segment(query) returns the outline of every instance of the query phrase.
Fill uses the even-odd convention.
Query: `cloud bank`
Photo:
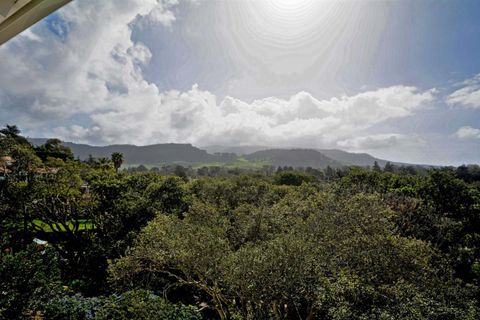
[[[409,136],[402,134],[375,134],[377,135],[362,136],[344,140],[337,142],[339,146],[346,149],[365,150],[381,149],[393,147],[412,147],[425,145],[427,143],[422,138],[415,136]]]

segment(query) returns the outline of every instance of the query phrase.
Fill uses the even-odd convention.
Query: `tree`
[[[10,125],[6,124],[5,128],[1,129],[0,128],[0,133],[6,136],[15,138],[19,136],[20,135],[20,131],[16,125]]]
[[[83,162],[54,155],[64,153],[59,140],[52,139],[38,149],[22,141],[17,129],[10,127],[0,132],[0,153],[9,172],[0,181],[0,318],[93,319],[259,319],[284,320],[447,319],[479,319],[480,249],[480,168],[472,165],[455,168],[430,169],[424,168],[392,167],[393,173],[357,167],[327,170],[332,181],[316,181],[322,174],[312,168],[294,170],[286,166],[276,173],[265,168],[253,172],[246,169],[206,168],[204,174],[212,176],[184,180],[174,175],[185,171],[190,178],[193,169],[164,165],[159,173],[127,170],[120,175],[110,157]],[[35,151],[44,152],[42,161]]]
[[[39,157],[45,162],[49,157],[53,158],[57,158],[65,161],[74,159],[74,156],[71,150],[67,147],[63,145],[61,140],[57,139],[48,139],[44,144],[34,149]]]
[[[395,167],[391,162],[388,162],[385,164],[384,171],[387,172],[393,173],[395,171]]]
[[[150,206],[159,212],[165,214],[173,214],[181,216],[186,212],[189,206],[189,201],[184,183],[184,180],[179,177],[174,177],[170,176],[160,182],[152,182],[146,189],[146,194],[150,204]]]
[[[40,250],[34,245],[30,245],[24,250],[17,253],[0,255],[0,319],[18,319],[33,318],[35,309],[42,306],[50,300],[52,296],[61,292],[59,261],[58,255],[50,248]]]
[[[148,168],[144,165],[139,165],[139,166],[135,168],[136,167],[132,167],[133,172],[148,172]]]
[[[377,161],[375,159],[373,167],[373,171],[378,172],[382,171],[381,170],[381,169]]]
[[[113,152],[111,156],[111,159],[113,163],[116,172],[117,171],[118,173],[118,170],[121,166],[123,163],[123,154],[118,152]]]
[[[188,181],[187,171],[186,170],[183,166],[179,165],[177,165],[176,167],[175,165],[174,174],[175,176],[179,177],[185,181]]]
[[[114,169],[113,163],[112,160],[106,157],[101,157],[99,158],[95,158],[93,163],[90,165],[94,168],[102,170],[109,170]]]
[[[30,145],[16,144],[10,150],[10,154],[13,159],[11,166],[12,171],[16,177],[25,180],[26,176],[34,171],[38,167],[42,164],[41,160],[36,154]]]
[[[151,292],[143,290],[132,290],[119,294],[115,294],[105,297],[85,297],[79,294],[72,296],[66,296],[57,297],[46,304],[44,312],[45,318],[57,320],[64,319],[76,320],[93,319],[97,320],[118,319],[141,320],[173,319],[178,320],[201,320],[201,315],[197,308],[193,306],[187,306],[180,304],[174,304],[165,300]]]
[[[437,169],[430,172],[419,188],[419,192],[424,202],[424,213],[429,218],[426,224],[420,224],[425,232],[416,236],[432,241],[437,247],[449,255],[453,266],[459,277],[469,282],[474,281],[480,281],[480,273],[478,269],[480,265],[480,246],[478,241],[480,233],[480,189],[473,187],[462,180],[455,177],[455,173],[447,169]]]
[[[303,185],[298,192],[294,192],[272,205],[258,208],[253,205],[241,206],[231,212],[224,212],[224,207],[195,202],[183,219],[173,216],[159,215],[141,232],[133,248],[110,268],[111,277],[118,288],[142,287],[155,290],[167,290],[172,286],[189,288],[197,298],[196,302],[205,304],[217,312],[219,319],[243,318],[250,319],[377,319],[381,318],[404,319],[457,319],[474,318],[479,313],[475,306],[473,293],[453,283],[448,271],[443,275],[436,272],[435,250],[426,242],[399,236],[392,218],[393,212],[383,204],[381,198],[370,195],[341,196],[331,193],[320,193]]]
[[[329,180],[333,179],[335,175],[335,171],[329,166],[327,166],[325,170],[325,177],[328,181]]]
[[[0,151],[8,151],[11,146],[17,144],[26,145],[31,146],[27,139],[20,135],[21,131],[20,130],[16,125],[10,125],[6,124],[5,128],[0,129]]]
[[[196,221],[192,223],[184,223],[176,217],[160,215],[147,227],[141,237],[137,241],[137,250],[110,269],[116,284],[127,288],[137,281],[143,281],[142,276],[131,271],[134,263],[141,269],[151,262],[158,263],[160,276],[174,278],[178,284],[191,287],[207,295],[211,300],[213,307],[218,313],[221,319],[226,319],[227,315],[225,308],[225,298],[221,293],[219,283],[222,271],[220,266],[230,250],[226,237],[225,220],[206,206],[201,205],[192,210],[198,214],[193,214],[185,219]],[[173,250],[177,250],[178,254],[166,259],[167,255],[173,254]],[[155,252],[155,257],[153,261],[147,257]],[[130,274],[130,279],[125,278],[125,274]],[[172,236],[163,237],[165,232]],[[145,274],[148,278],[153,275]]]
[[[280,185],[286,185],[299,186],[303,183],[311,183],[317,181],[317,179],[312,175],[304,172],[298,171],[283,171],[279,173],[277,173],[274,177],[274,183]]]

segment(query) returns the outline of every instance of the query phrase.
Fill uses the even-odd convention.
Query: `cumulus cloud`
[[[454,134],[457,138],[464,139],[480,139],[480,129],[471,127],[472,126],[466,126],[459,128]]]
[[[411,87],[394,87],[326,100],[317,100],[308,93],[300,92],[287,100],[271,97],[249,103],[230,97],[218,102],[216,96],[207,91],[200,90],[196,85],[191,90],[184,92],[171,91],[145,94],[143,103],[136,103],[135,108],[119,108],[115,110],[93,112],[90,116],[92,123],[91,127],[81,129],[77,126],[69,128],[61,128],[57,133],[67,137],[89,141],[100,136],[103,142],[153,143],[161,141],[189,142],[198,145],[219,144],[242,145],[255,144],[278,145],[332,146],[340,139],[354,136],[359,132],[388,119],[405,117],[426,106],[433,98],[430,92],[421,92]],[[140,98],[123,95],[115,98],[115,105],[121,105]]]
[[[175,23],[174,7],[178,5],[177,0],[128,0],[106,1],[83,0],[74,2],[60,11],[58,24],[65,26],[66,34],[60,36],[41,24],[0,48],[0,118],[24,125],[30,132],[54,135],[66,140],[99,144],[118,143],[145,144],[163,142],[187,142],[199,145],[219,144],[240,145],[279,145],[314,147],[338,146],[354,149],[371,149],[411,143],[415,140],[400,134],[359,135],[363,132],[386,120],[410,116],[425,108],[434,100],[434,90],[423,91],[410,86],[393,86],[352,95],[320,100],[305,92],[300,92],[287,99],[269,97],[249,103],[232,97],[221,99],[195,85],[187,92],[163,91],[156,85],[145,80],[141,71],[153,56],[146,44],[132,42],[132,29],[146,22],[171,27]]]
[[[474,77],[463,82],[463,86],[459,89],[450,94],[446,99],[447,104],[452,105],[457,105],[462,106],[467,108],[480,109],[480,73]]]
[[[103,112],[135,107],[135,104],[115,104],[121,95],[127,95],[129,103],[142,103],[145,96],[158,96],[158,88],[143,80],[140,67],[149,61],[152,53],[142,43],[133,43],[131,39],[132,25],[143,19],[150,19],[159,23],[169,25],[173,14],[171,10],[178,2],[170,0],[131,0],[103,1],[86,0],[72,2],[56,15],[50,25],[65,25],[66,35],[59,36],[45,21],[0,48],[0,95],[5,97],[1,102],[1,118],[8,118],[6,112],[13,114],[10,109],[24,109],[15,111],[30,119],[30,125],[40,124],[38,120],[55,118],[60,122],[78,113]],[[162,13],[166,19],[161,19]]]

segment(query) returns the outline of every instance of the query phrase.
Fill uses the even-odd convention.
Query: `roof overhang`
[[[0,0],[0,45],[51,13],[71,1],[72,0]]]

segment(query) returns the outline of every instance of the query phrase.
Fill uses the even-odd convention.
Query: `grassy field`
[[[167,165],[176,165],[174,164],[180,165],[184,167],[190,167],[196,169],[203,167],[219,167],[233,169],[237,168],[242,169],[259,169],[267,165],[271,165],[271,163],[264,161],[250,161],[242,157],[238,157],[235,161],[230,163],[220,162],[215,162],[193,163],[171,163]],[[161,163],[157,164],[143,164],[148,170],[154,167],[160,168],[167,164]],[[126,164],[121,167],[127,169],[131,167],[137,167],[141,164]]]
[[[259,169],[265,166],[271,165],[269,162],[265,161],[250,161],[242,157],[238,157],[234,162],[230,163],[216,162],[202,163],[198,163],[192,166],[192,168],[197,169],[203,167],[211,167],[216,166],[226,168],[235,169],[233,168],[248,169]]]

